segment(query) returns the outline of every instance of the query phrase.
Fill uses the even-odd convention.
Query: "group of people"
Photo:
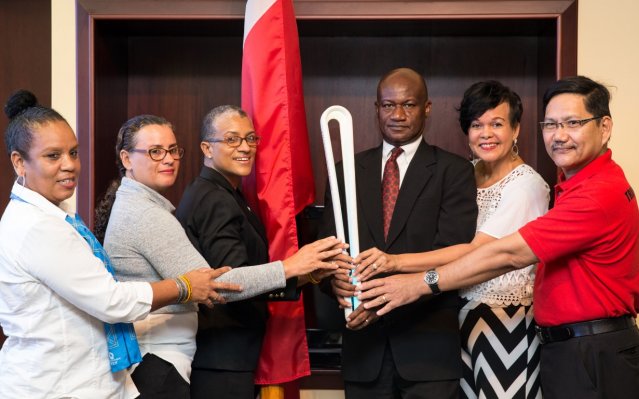
[[[561,171],[553,208],[549,211],[549,186],[520,156],[517,142],[523,109],[519,95],[498,81],[479,81],[467,89],[458,108],[460,128],[468,139],[472,162],[427,143],[423,135],[432,107],[424,77],[412,69],[399,68],[384,74],[377,87],[376,113],[383,144],[355,155],[360,253],[354,260],[345,253],[348,246],[335,238],[331,194],[327,189],[320,239],[282,261],[270,261],[264,227],[245,201],[240,189],[242,178],[251,173],[260,138],[246,112],[229,104],[212,109],[204,118],[199,139],[204,165],[176,208],[162,195],[176,180],[184,150],[178,145],[171,123],[159,116],[141,115],[126,121],[118,133],[115,147],[119,174],[96,211],[95,236],[66,207],[80,172],[77,140],[67,122],[55,110],[39,105],[32,93],[21,91],[10,98],[4,110],[11,119],[4,138],[17,178],[0,224],[0,324],[8,337],[0,353],[0,397],[255,398],[253,379],[267,320],[266,298],[294,299],[305,282],[316,282],[343,307],[351,307],[348,297],[358,296],[362,303],[347,318],[342,343],[342,374],[347,398],[625,398],[629,392],[639,392],[639,332],[635,324],[639,299],[639,213],[634,193],[607,147],[612,128],[607,88],[583,76],[562,79],[550,87],[543,98],[544,120],[539,124],[547,152]],[[130,339],[132,361],[115,369],[110,326],[132,322],[137,339]]]
[[[160,194],[174,184],[184,150],[178,146],[171,124],[163,118],[149,115],[136,116],[124,123],[117,136],[116,153],[120,178],[114,182],[97,212],[95,237],[76,215],[69,214],[65,201],[73,194],[81,168],[76,137],[64,118],[52,109],[38,105],[34,94],[21,90],[10,98],[5,109],[10,121],[4,137],[17,178],[0,224],[0,321],[7,338],[0,352],[0,396],[4,398],[70,397],[89,398],[169,398],[210,397],[255,397],[252,373],[256,366],[266,313],[263,293],[292,291],[313,273],[319,278],[339,268],[332,260],[348,247],[332,236],[307,245],[286,260],[267,263],[265,248],[252,258],[247,258],[259,243],[243,240],[241,231],[247,227],[239,216],[250,217],[250,209],[234,197],[239,179],[250,171],[259,139],[245,113],[233,106],[213,110],[203,130],[204,171],[220,179],[207,181],[207,190],[227,189],[226,210],[217,209],[218,202],[184,204],[179,221],[173,214],[174,206]],[[118,339],[103,323],[134,322],[136,337],[126,351],[139,354],[143,361],[134,358],[122,368],[109,367],[113,362],[112,338]],[[198,316],[196,303],[212,311],[201,317],[197,366],[204,376],[189,383],[196,347]],[[212,231],[207,216],[220,211],[233,217]],[[215,312],[227,302],[237,303],[238,307]],[[224,263],[208,263],[214,250]],[[215,161],[211,162],[213,146],[219,146]],[[253,229],[263,231],[258,221]],[[217,382],[212,392],[209,384]]]
[[[497,81],[478,82],[466,90],[458,110],[461,129],[467,136],[474,159],[472,163],[428,144],[424,139],[425,120],[430,117],[431,105],[423,78],[413,70],[404,68],[391,71],[378,84],[376,109],[383,144],[355,156],[361,253],[353,261],[358,284],[344,274],[334,274],[325,285],[343,307],[351,306],[342,297],[357,296],[362,304],[350,314],[343,339],[342,370],[347,398],[629,398],[639,393],[639,333],[635,320],[639,303],[639,213],[634,192],[608,149],[612,128],[608,88],[584,76],[567,77],[554,83],[544,94],[540,130],[548,154],[560,171],[553,208],[548,211],[549,189],[543,179],[520,158],[517,142],[523,108],[518,95]],[[325,234],[333,232],[330,208],[324,218]]]

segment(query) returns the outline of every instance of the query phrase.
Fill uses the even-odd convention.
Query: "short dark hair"
[[[552,98],[561,94],[575,94],[584,96],[584,102],[586,110],[595,117],[611,116],[609,105],[611,97],[609,90],[602,84],[584,76],[574,76],[565,78],[559,80],[550,86],[546,91],[543,98],[543,105],[544,113]]]
[[[493,80],[476,82],[468,88],[465,92],[462,100],[458,109],[460,126],[464,134],[468,135],[468,131],[472,121],[476,120],[487,111],[495,108],[503,103],[507,103],[510,109],[509,114],[509,122],[512,128],[520,124],[523,112],[523,108],[521,100],[518,94],[500,82]]]
[[[237,106],[233,105],[222,105],[214,108],[204,117],[201,128],[200,137],[200,141],[206,141],[212,138],[216,132],[215,129],[215,125],[219,117],[220,117],[226,114],[235,114],[240,116],[244,118],[248,118],[248,114],[244,110]]]
[[[28,155],[33,139],[33,133],[34,129],[45,124],[57,121],[67,122],[59,113],[51,108],[39,105],[36,96],[28,90],[21,89],[10,96],[3,110],[10,120],[5,132],[5,143],[7,151],[9,155],[16,150],[25,160],[29,160]]]

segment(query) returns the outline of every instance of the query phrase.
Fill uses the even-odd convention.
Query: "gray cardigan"
[[[175,209],[169,201],[154,190],[134,180],[124,177],[117,192],[105,236],[104,247],[111,259],[118,281],[143,281],[152,282],[175,277],[197,268],[208,266],[205,260],[192,245],[179,222],[172,213]],[[244,290],[238,293],[222,292],[227,301],[238,301],[286,286],[283,264],[278,261],[267,264],[238,268],[222,275],[216,281],[239,283]],[[171,305],[155,311],[157,313],[176,313],[197,310],[194,304],[186,305]]]

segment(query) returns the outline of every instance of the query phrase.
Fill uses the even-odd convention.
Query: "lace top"
[[[499,239],[516,231],[528,222],[544,214],[548,210],[549,194],[549,187],[537,172],[525,163],[514,169],[500,181],[487,188],[477,189],[478,218],[477,225],[477,231]],[[511,305],[530,305],[532,301],[536,264],[524,268],[515,270],[490,280],[459,291],[460,296],[469,300],[479,301],[494,307],[501,307]]]

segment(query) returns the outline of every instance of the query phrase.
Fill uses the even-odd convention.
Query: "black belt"
[[[536,326],[536,332],[541,344],[562,341],[575,337],[594,335],[627,329],[635,326],[636,322],[634,317],[627,315],[621,317],[613,318],[599,319],[582,322],[566,324],[550,327],[544,327]]]

